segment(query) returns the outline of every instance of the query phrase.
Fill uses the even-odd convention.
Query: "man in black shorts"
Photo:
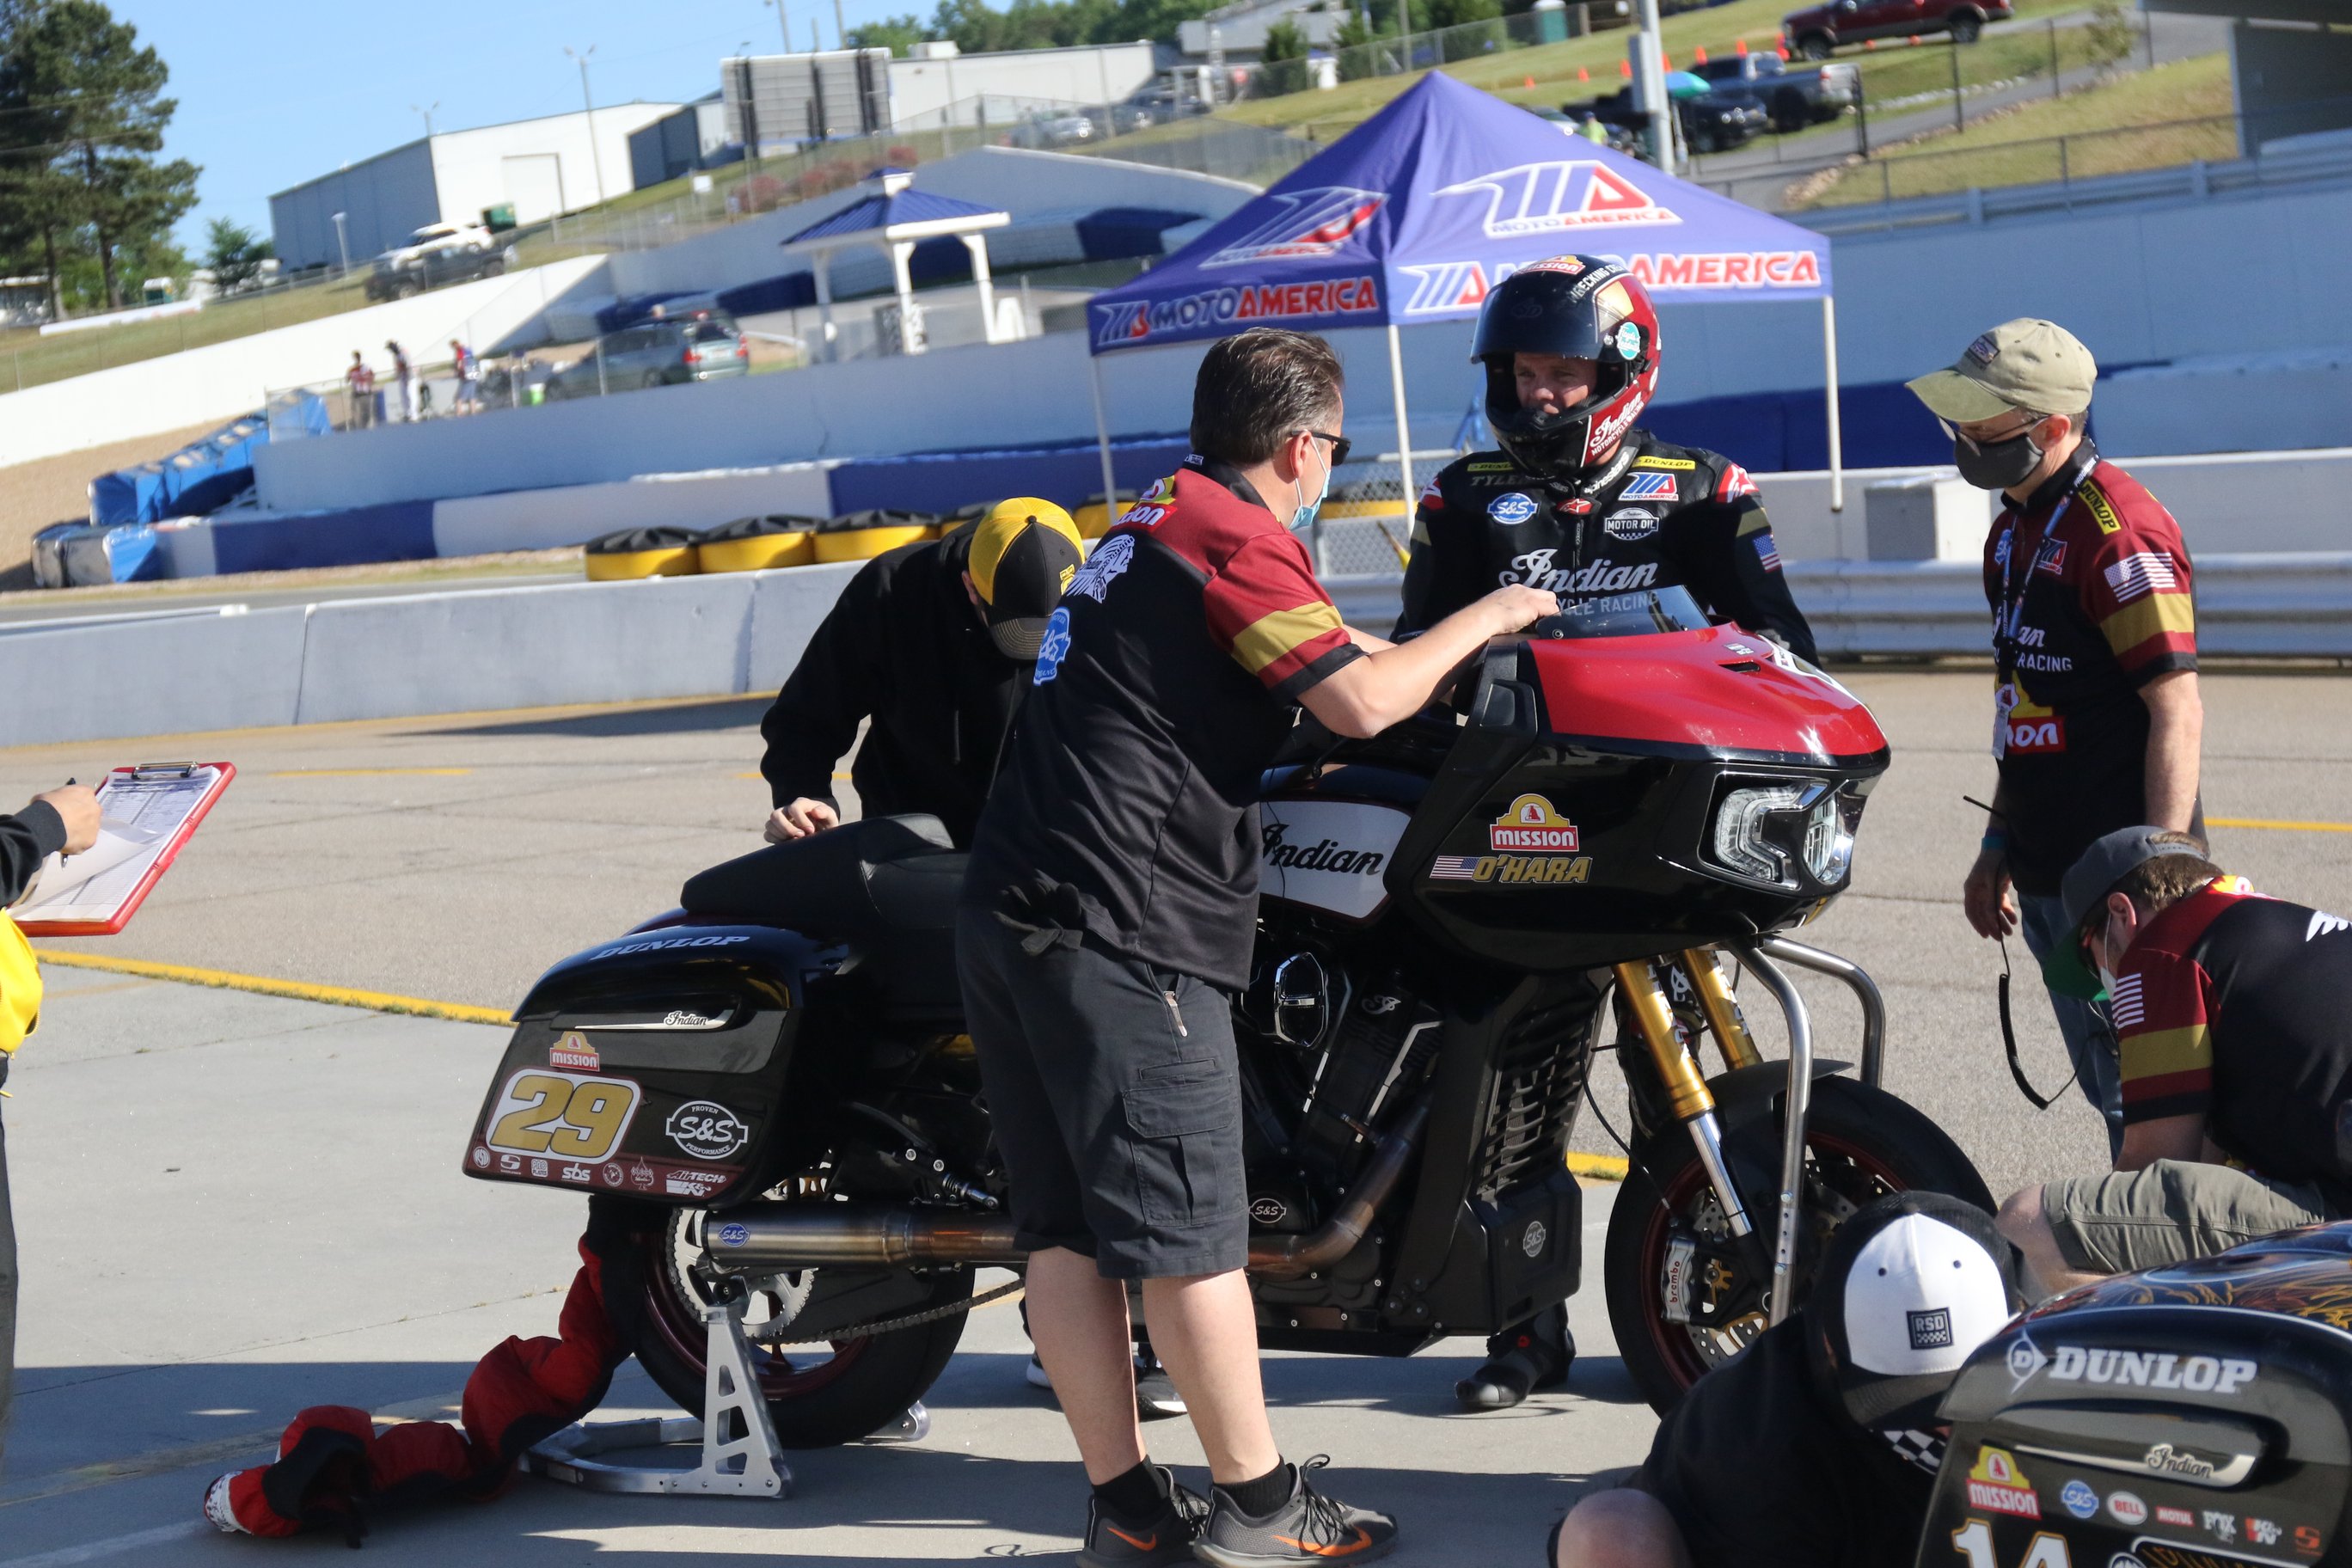
[[[1851,1215],[1832,1238],[1810,1300],[1730,1363],[1706,1374],[1662,1422],[1646,1462],[1622,1488],[1585,1498],[1556,1531],[1549,1561],[1565,1568],[1901,1568],[1916,1560],[1948,1430],[1936,1411],[1968,1355],[2003,1328],[2019,1304],[2013,1255],[1981,1209],[1938,1193],[1905,1193],[1878,1199]]]
[[[2264,896],[2208,859],[2195,837],[2145,826],[2118,830],[2095,841],[2063,880],[2069,960],[2090,963],[2105,984],[2118,1039],[2124,1134],[2112,1173],[2025,1188],[2003,1204],[2000,1223],[2023,1252],[2037,1289],[2055,1293],[2105,1276],[2206,1257],[2262,1235],[2352,1215],[2352,1179],[2345,1146],[2352,1080],[2352,922],[2334,914]]]
[[[1292,530],[1310,523],[1345,451],[1340,366],[1320,339],[1261,328],[1213,345],[1196,378],[1190,458],[1103,536],[1050,619],[1008,758],[975,837],[957,936],[964,996],[1027,1267],[1031,1328],[1095,1488],[1082,1564],[1160,1564],[1200,1559],[1225,1568],[1370,1560],[1394,1544],[1391,1521],[1321,1497],[1276,1447],[1265,1408],[1249,1286],[1240,1086],[1227,995],[1247,984],[1259,861],[1256,784],[1301,704],[1335,732],[1365,737],[1410,716],[1484,642],[1557,609],[1553,595],[1517,585],[1499,590],[1401,647],[1346,628]],[[1132,1394],[1126,1280],[1139,1278],[1152,1333],[1210,1461],[1214,1500],[1207,1509],[1145,1457]]]

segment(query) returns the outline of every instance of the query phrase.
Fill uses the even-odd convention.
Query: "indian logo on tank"
[[[1610,226],[1674,224],[1682,221],[1676,213],[1661,206],[1628,177],[1596,161],[1571,160],[1528,163],[1486,174],[1438,190],[1438,196],[1487,193],[1488,205],[1482,226],[1487,237],[1501,238]]]
[[[1385,873],[1411,816],[1402,810],[1374,803],[1286,798],[1264,802],[1261,806],[1261,895],[1310,906],[1354,920],[1370,919],[1386,902]]]
[[[1580,849],[1580,834],[1574,824],[1558,814],[1551,803],[1544,795],[1529,794],[1517,797],[1507,811],[1489,826],[1490,847],[1497,853],[1563,852],[1573,853]]]
[[[1318,258],[1332,254],[1371,220],[1387,199],[1384,193],[1345,187],[1320,187],[1270,194],[1266,199],[1281,205],[1282,210],[1275,216],[1233,240],[1200,262],[1205,268],[1266,260]]]

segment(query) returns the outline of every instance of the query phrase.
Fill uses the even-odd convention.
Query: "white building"
[[[673,103],[634,103],[597,109],[592,121],[584,111],[436,134],[352,164],[271,196],[272,236],[278,254],[290,269],[337,263],[346,252],[353,266],[402,242],[417,227],[433,222],[479,223],[492,206],[512,206],[517,223],[527,224],[587,206],[634,189],[629,136],[681,107]],[[345,214],[340,245],[333,214]]]
[[[1150,42],[961,55],[952,42],[918,44],[914,58],[890,61],[888,78],[893,125],[901,130],[974,123],[984,102],[992,123],[1006,117],[999,106],[1099,105],[1122,103],[1156,79],[1154,47]]]
[[[1179,24],[1179,46],[1187,58],[1206,59],[1213,54],[1255,58],[1262,50],[1268,27],[1287,17],[1301,30],[1310,47],[1329,47],[1352,8],[1339,0],[1235,0],[1196,19]]]

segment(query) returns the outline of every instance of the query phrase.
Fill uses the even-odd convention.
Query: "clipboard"
[[[72,857],[49,856],[27,893],[7,911],[26,936],[113,935],[122,931],[235,776],[233,763],[154,763],[114,768],[97,785],[102,826],[92,849]]]

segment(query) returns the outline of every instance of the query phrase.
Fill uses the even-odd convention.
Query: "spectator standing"
[[[415,372],[405,353],[395,341],[387,340],[384,346],[393,358],[393,374],[395,381],[397,402],[392,416],[399,422],[410,422],[415,418]]]
[[[1264,1403],[1248,1258],[1241,1093],[1228,994],[1247,984],[1259,861],[1255,784],[1302,704],[1337,732],[1366,737],[1412,715],[1477,647],[1557,609],[1552,594],[1505,586],[1400,647],[1350,631],[1318,581],[1294,530],[1310,527],[1345,451],[1340,364],[1321,339],[1260,328],[1215,343],[1197,373],[1191,434],[1194,455],[1100,541],[1049,618],[1004,766],[976,831],[955,939],[968,1019],[1010,1181],[1010,1208],[1027,1262],[1030,1328],[1095,1489],[1081,1563],[1146,1568],[1199,1560],[1225,1568],[1371,1560],[1394,1545],[1391,1521],[1327,1499],[1276,1448]],[[1139,1278],[1152,1335],[1209,1458],[1214,1498],[1206,1508],[1147,1457],[1138,1422],[1126,1281]]]
[[[19,814],[0,816],[0,907],[21,900],[46,857],[55,853],[77,854],[90,848],[98,837],[100,811],[94,790],[72,784],[37,795]],[[30,946],[5,912],[0,912],[0,1084],[5,1084],[15,1050],[37,1026],[42,992],[40,974]],[[18,1274],[5,1161],[5,1121],[0,1121],[0,1459],[5,1458],[5,1437],[13,1395],[14,1346]]]
[[[462,341],[453,339],[450,342],[452,353],[452,367],[456,384],[452,410],[453,414],[472,414],[479,410],[478,393],[479,371],[478,361],[473,353]]]
[[[374,377],[373,370],[364,363],[361,351],[353,350],[352,355],[352,363],[344,374],[349,397],[348,429],[370,428],[374,419]]]
[[[2102,837],[2064,877],[2067,960],[2095,966],[2106,983],[2119,1041],[2125,1136],[2112,1173],[2023,1189],[2002,1205],[2000,1226],[2023,1252],[2038,1289],[2052,1294],[2116,1273],[2176,1265],[2273,1232],[2352,1215],[2352,1173],[2342,1134],[2352,1096],[2352,921],[2260,893],[2209,860],[2199,839],[2139,826]]]
[[[2191,563],[2176,521],[2146,489],[2098,453],[2085,428],[2097,367],[2086,346],[2050,321],[2016,319],[1979,335],[1952,365],[1907,384],[1949,435],[1961,478],[2008,498],[1989,535],[1984,569],[1998,670],[1993,744],[2000,781],[1980,852],[1963,882],[1966,917],[1980,936],[1995,940],[2020,927],[2044,975],[2082,1092],[2107,1121],[2111,1155],[2121,1151],[2124,1127],[2116,1046],[2110,1026],[2068,950],[2074,940],[2059,899],[2062,877],[2099,837],[2140,824],[2203,837],[2198,784],[2202,709],[2197,684]]]
[[[1588,110],[1576,128],[1576,134],[1597,145],[1607,145],[1609,139],[1609,129],[1598,120],[1597,114]]]

